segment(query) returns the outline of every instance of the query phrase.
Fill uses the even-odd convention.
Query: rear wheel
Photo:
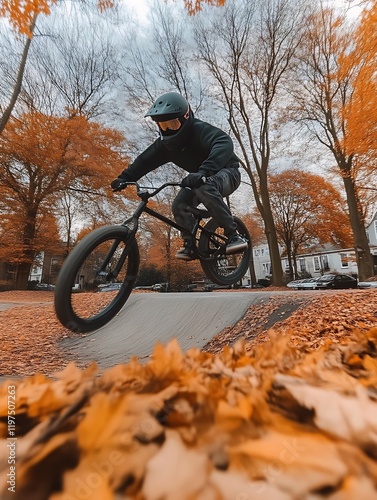
[[[55,290],[55,310],[58,318],[65,327],[77,333],[94,331],[109,322],[120,310],[128,299],[136,280],[139,264],[139,253],[137,243],[134,237],[130,240],[129,229],[123,226],[106,226],[95,230],[87,236],[74,248],[65,261],[59,274]]]
[[[199,248],[201,255],[208,256],[200,259],[202,268],[207,277],[213,282],[220,285],[230,285],[238,283],[246,273],[250,263],[252,250],[251,239],[248,231],[241,219],[234,217],[239,234],[245,238],[248,242],[248,246],[237,253],[229,255],[225,255],[225,250],[226,238],[225,240],[223,229],[217,225],[213,218],[206,224],[205,229],[201,234],[199,241]]]

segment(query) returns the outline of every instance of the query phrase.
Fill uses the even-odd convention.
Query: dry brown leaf
[[[241,500],[255,499],[262,500],[292,500],[292,496],[288,493],[283,491],[276,484],[271,484],[266,481],[261,480],[251,481],[245,476],[239,473],[231,471],[226,473],[218,471],[212,471],[210,478],[210,482],[214,485],[221,495],[220,498],[226,500],[230,499]]]
[[[215,422],[218,427],[223,431],[230,431],[235,429],[240,426],[241,423],[246,421],[250,419],[252,414],[252,404],[248,398],[241,398],[235,406],[230,406],[226,401],[222,400],[219,401],[215,416]]]
[[[201,491],[205,488],[209,472],[209,465],[207,456],[199,450],[189,449],[185,446],[177,433],[171,431],[166,433],[166,440],[160,450],[148,463],[142,489],[143,497],[147,500],[178,500],[193,500],[197,498]]]
[[[279,384],[285,387],[302,406],[315,411],[314,421],[318,428],[337,438],[352,442],[358,443],[363,446],[377,446],[377,402],[371,401],[365,388],[360,386],[356,387],[353,394],[346,394],[327,387],[315,387],[304,382],[304,380],[282,375],[278,375],[276,379]]]
[[[245,473],[251,477],[260,477],[268,483],[276,486],[283,491],[288,492],[295,499],[311,491],[335,486],[347,475],[347,468],[338,452],[335,444],[323,436],[302,432],[297,436],[285,434],[273,431],[267,431],[261,439],[249,440],[236,446],[229,446],[229,454],[245,469]]]
[[[327,499],[330,500],[353,500],[357,499],[364,500],[375,500],[377,499],[375,486],[370,479],[365,477],[359,478],[351,476],[346,478],[342,485],[341,489],[335,493],[328,496]]]

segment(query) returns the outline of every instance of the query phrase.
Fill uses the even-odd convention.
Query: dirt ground
[[[206,345],[204,350],[213,353],[220,352],[225,345],[232,345],[239,339],[245,339],[251,347],[267,341],[271,327],[278,334],[289,334],[292,345],[314,350],[329,342],[336,343],[348,342],[354,330],[366,331],[373,327],[377,327],[377,290],[349,290],[337,292],[325,291],[298,293],[291,290],[286,295],[272,297],[264,304],[257,306],[251,306],[245,315],[236,325],[226,328]],[[60,340],[73,334],[61,326],[55,316],[53,306],[53,292],[43,291],[0,292],[0,304],[4,304],[0,311],[0,377],[15,376],[28,376],[36,373],[51,374],[64,368],[72,359],[59,346]]]

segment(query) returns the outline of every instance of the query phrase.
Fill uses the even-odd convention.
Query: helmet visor
[[[167,129],[174,131],[178,130],[181,126],[181,122],[178,117],[173,119],[165,121],[157,121],[157,123],[161,130],[164,131],[169,130]]]

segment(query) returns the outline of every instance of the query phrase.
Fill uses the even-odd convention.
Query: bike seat
[[[197,217],[206,218],[210,218],[211,216],[207,209],[200,209],[195,207],[187,206],[187,210]]]

